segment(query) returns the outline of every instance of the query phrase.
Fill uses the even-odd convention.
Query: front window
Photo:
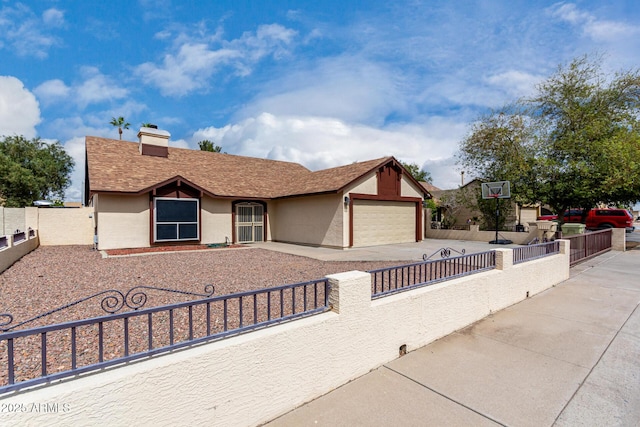
[[[154,201],[154,242],[176,241],[199,240],[199,199],[156,198]]]

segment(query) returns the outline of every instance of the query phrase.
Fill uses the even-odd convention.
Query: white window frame
[[[153,230],[154,242],[168,242],[191,241],[200,241],[200,201],[196,198],[180,198],[160,197],[156,197],[154,200]],[[157,202],[159,200],[169,200],[185,202],[196,202],[196,212],[197,217],[195,222],[188,221],[170,222],[158,222],[157,215],[158,215]],[[176,224],[176,235],[178,238],[174,239],[157,239],[157,225],[163,225]],[[179,227],[182,224],[195,224],[197,232],[195,238],[179,238]]]

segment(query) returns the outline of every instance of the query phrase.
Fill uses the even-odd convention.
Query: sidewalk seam
[[[442,397],[477,414],[487,419],[500,425],[500,426],[507,427],[507,425],[495,419],[490,416],[476,410],[432,388],[392,368],[384,364],[383,367],[409,380],[430,391],[437,394]]]
[[[622,330],[625,327],[629,320],[639,308],[640,304],[639,303],[629,315],[625,321],[620,327],[598,359],[578,386],[572,395],[567,402],[563,407],[556,417],[552,425],[556,425],[560,417],[569,405],[573,400],[578,392],[590,376],[595,368],[600,363],[602,359]]]

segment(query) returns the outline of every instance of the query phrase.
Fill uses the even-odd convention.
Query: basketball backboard
[[[510,198],[510,185],[509,181],[500,181],[498,182],[490,182],[481,184],[482,194],[483,199],[506,198]]]

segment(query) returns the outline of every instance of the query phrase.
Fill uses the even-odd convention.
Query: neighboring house
[[[95,231],[99,249],[147,247],[156,245],[197,243],[205,244],[226,242],[247,243],[267,240],[341,248],[418,241],[422,239],[422,206],[424,198],[431,197],[394,157],[386,157],[313,172],[295,163],[168,147],[169,134],[165,131],[142,127],[138,135],[141,140],[137,143],[87,136],[86,144],[85,204],[95,208]]]
[[[461,227],[467,225],[470,219],[472,223],[477,223],[482,215],[475,205],[475,198],[481,193],[481,180],[474,179],[456,189],[443,190],[437,189],[430,190],[430,193],[438,206],[438,210],[435,216],[437,222],[444,224],[448,227]],[[505,221],[505,227],[516,229],[516,224],[521,224],[527,228],[529,222],[536,221],[539,211],[539,206],[520,206],[511,200],[511,209],[509,215]]]

